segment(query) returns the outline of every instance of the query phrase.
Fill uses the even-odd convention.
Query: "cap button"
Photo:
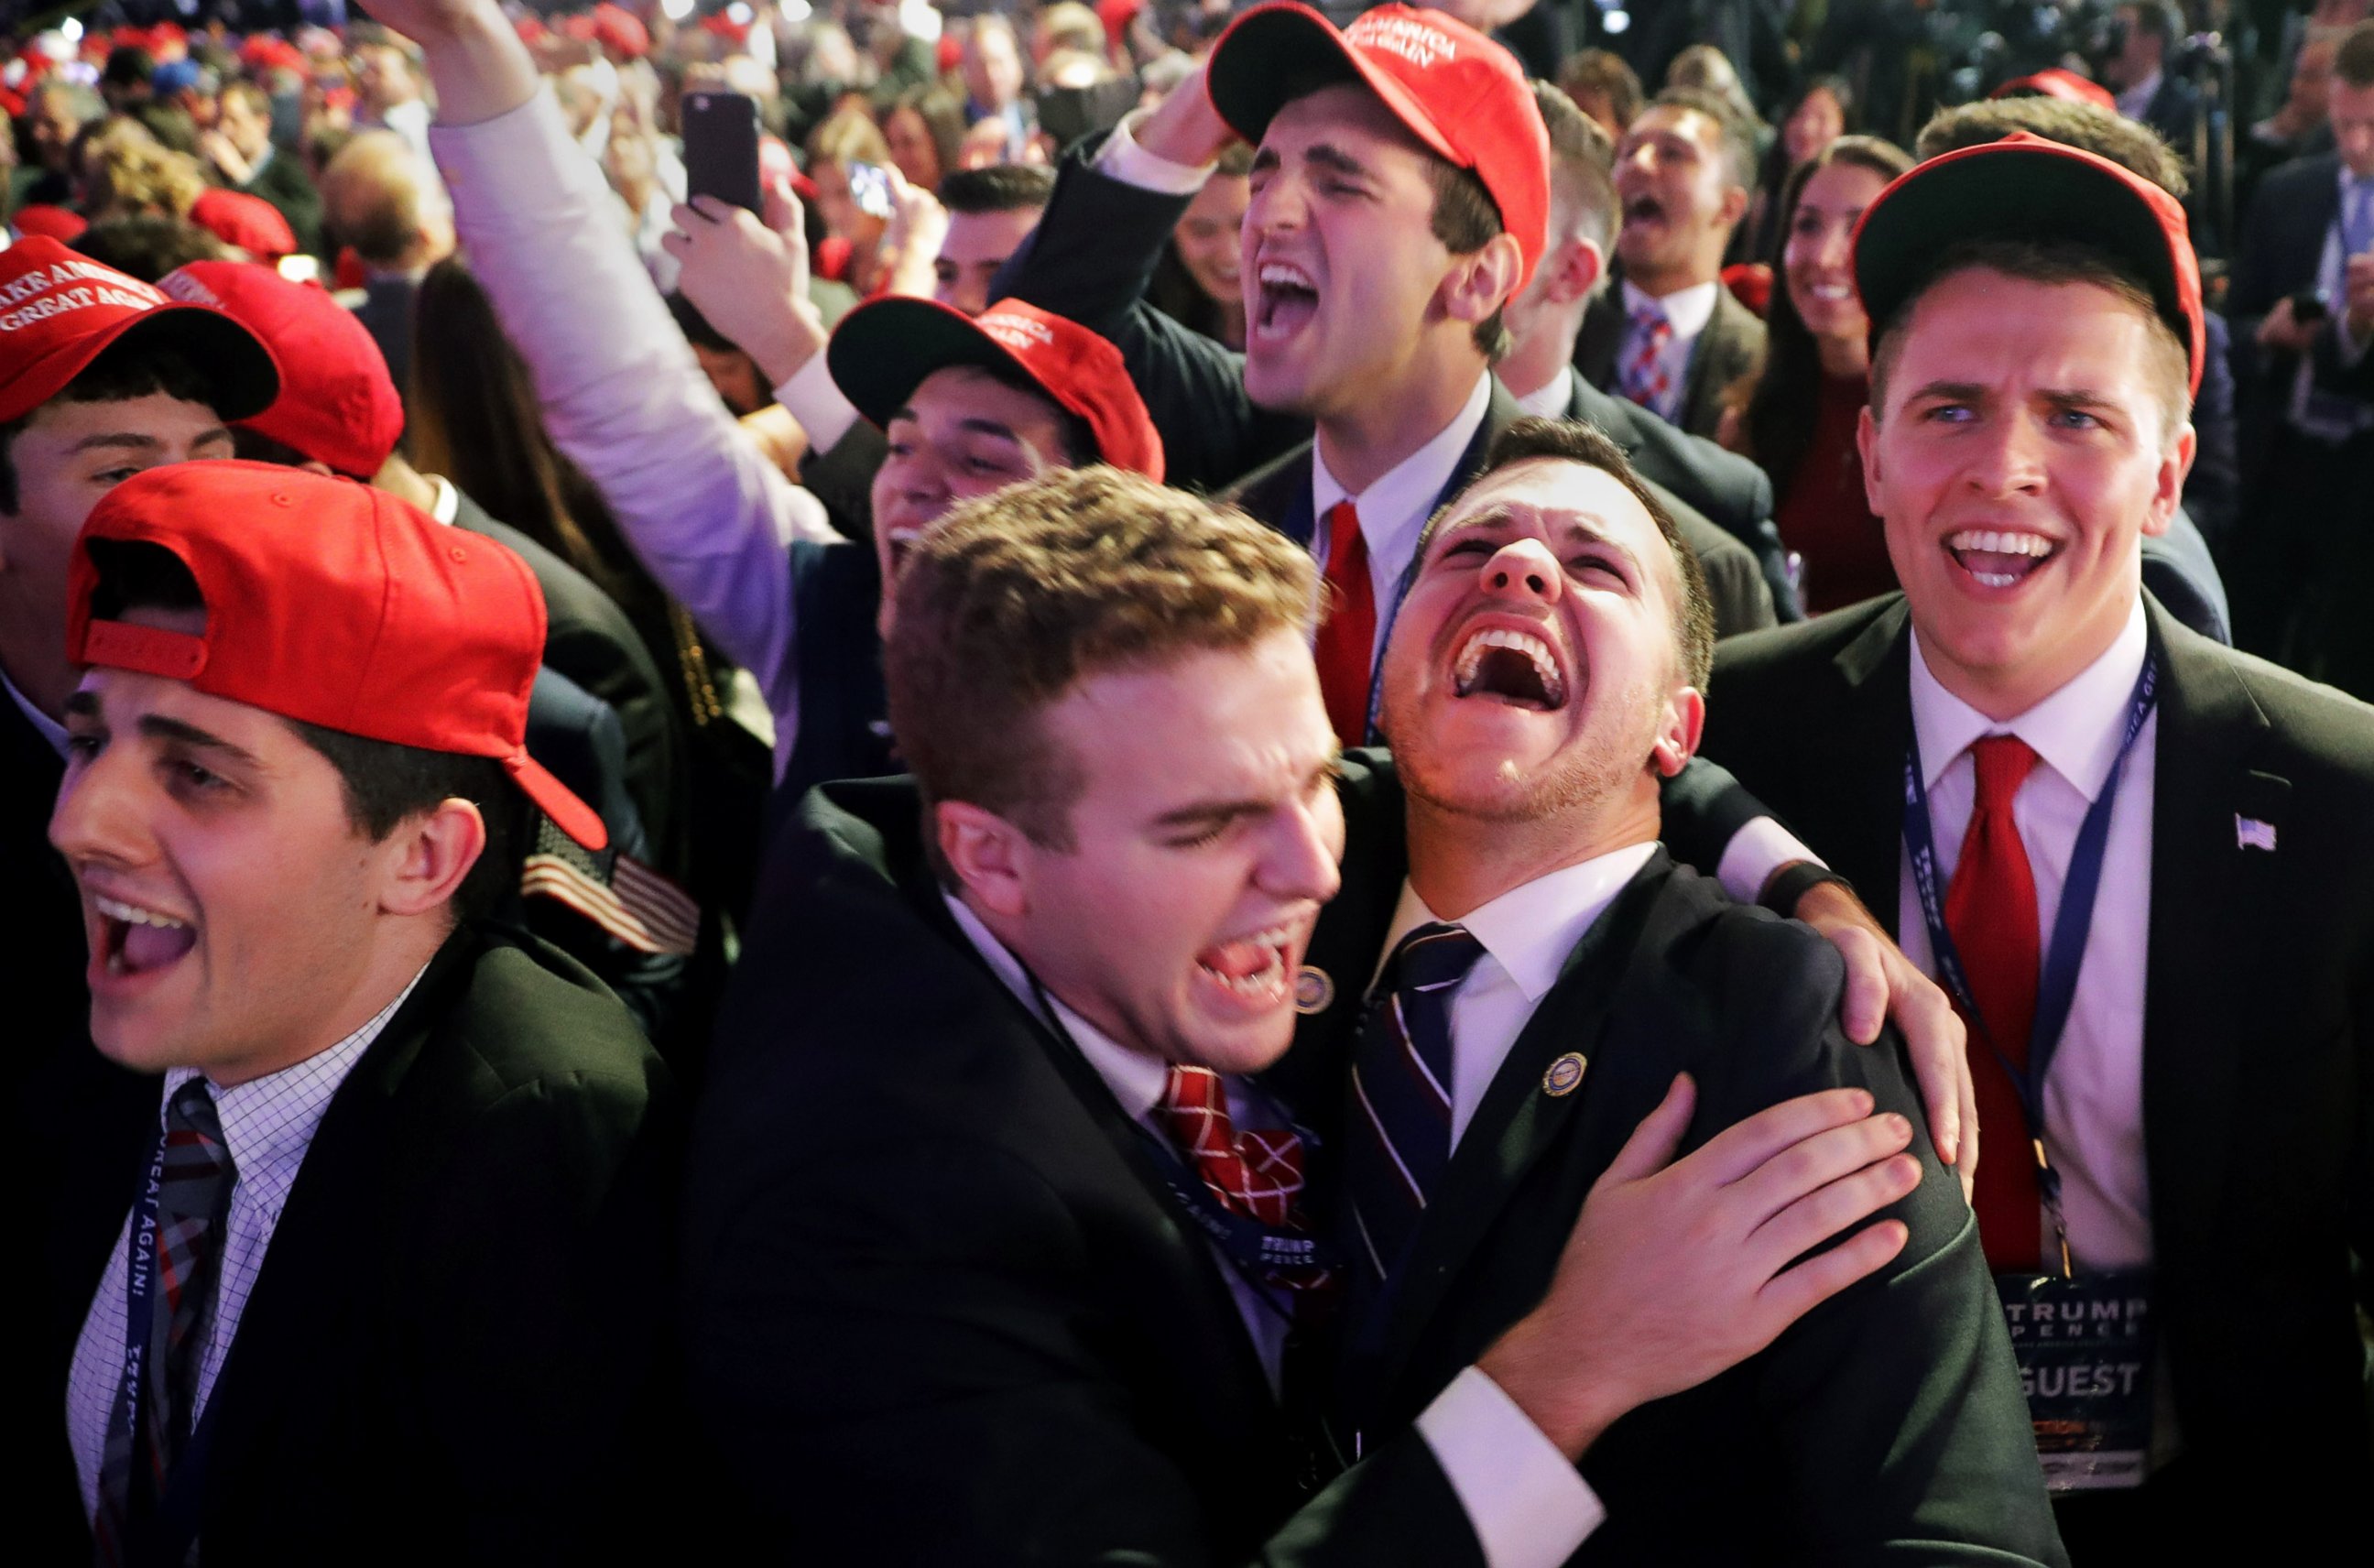
[[[465,562],[467,559],[466,551],[459,546],[449,547],[449,556],[454,562]]]
[[[295,503],[289,492],[282,491],[274,493],[271,499],[275,504],[284,507],[289,507]]]

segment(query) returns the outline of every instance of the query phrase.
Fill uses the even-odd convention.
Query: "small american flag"
[[[522,894],[548,897],[580,913],[626,946],[646,953],[689,955],[697,945],[700,916],[698,902],[670,880],[630,857],[614,851],[590,852],[561,832],[548,819],[539,817],[536,844],[523,865]]]
[[[2274,824],[2259,819],[2243,817],[2237,814],[2236,820],[2238,848],[2260,850],[2273,854],[2277,846],[2276,830]]]

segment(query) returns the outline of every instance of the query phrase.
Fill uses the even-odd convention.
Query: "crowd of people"
[[[28,1562],[675,1562],[710,1552],[876,1564],[2131,1563],[2295,1559],[2374,1538],[2374,4],[2063,6],[2053,53],[1941,69],[1957,6],[1784,0],[1393,4],[687,0],[530,10],[488,0],[205,4],[163,22],[119,0],[0,40],[0,869],[20,909],[9,961],[37,1335],[8,1389]]]

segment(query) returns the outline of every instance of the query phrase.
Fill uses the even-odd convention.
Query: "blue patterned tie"
[[[146,1533],[170,1471],[190,1434],[203,1351],[211,1335],[217,1263],[235,1171],[206,1080],[193,1077],[175,1091],[166,1108],[163,1172],[158,1196],[155,1285],[151,1293],[151,1323],[127,1325],[127,1332],[147,1337],[141,1403],[131,1430],[111,1421],[102,1463],[95,1529],[101,1563],[123,1562],[141,1554],[134,1543]]]
[[[1451,998],[1484,949],[1463,926],[1432,922],[1410,932],[1394,949],[1363,1020],[1354,1050],[1353,1095],[1346,1159],[1355,1232],[1353,1249],[1372,1288],[1392,1276],[1450,1159],[1451,1144],[1451,1045],[1449,1012]]]

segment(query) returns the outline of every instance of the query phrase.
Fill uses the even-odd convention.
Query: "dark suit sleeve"
[[[1712,878],[1717,874],[1723,853],[1738,831],[1752,821],[1773,814],[1723,767],[1701,758],[1694,758],[1679,774],[1663,782],[1661,788],[1662,840],[1677,861]]]
[[[2063,1562],[2013,1356],[1971,1215],[1951,1173],[1938,1164],[1926,1133],[1916,1129],[1910,1150],[1922,1165],[1921,1185],[1886,1213],[1907,1224],[1910,1241],[1891,1266],[1807,1313],[1747,1369],[1754,1399],[1773,1427],[1772,1461],[1787,1468],[1798,1514],[1780,1533],[1802,1545],[1791,1559],[1827,1565],[2049,1562]],[[1892,1032],[1875,1048],[1849,1043],[1836,1023],[1844,970],[1838,954],[1797,927],[1778,921],[1727,920],[1720,957],[1703,966],[1704,994],[1723,999],[1727,1063],[1701,1068],[1702,1094],[1693,1140],[1792,1096],[1836,1087],[1867,1088],[1880,1111],[1901,1114],[1921,1130],[1926,1120],[1899,1043]]]
[[[837,442],[823,452],[810,451],[801,462],[801,482],[824,506],[834,528],[852,540],[865,542],[872,540],[871,485],[887,453],[883,432],[862,418],[853,421]]]
[[[1144,298],[1155,268],[1190,199],[1148,192],[1105,176],[1076,151],[1062,169],[1052,202],[1028,242],[1003,268],[992,290],[994,297],[1014,297],[1087,325],[1117,345],[1164,443],[1166,479],[1180,487],[1215,491],[1310,436],[1308,422],[1263,411],[1252,404],[1243,388],[1242,357],[1155,310]]]
[[[742,1184],[738,1207],[720,1216],[693,1271],[705,1281],[688,1332],[697,1396],[730,1477],[806,1561],[979,1568],[1102,1564],[1180,1568],[1219,1562],[1193,1489],[1175,1456],[1158,1450],[1133,1420],[1131,1391],[1099,1371],[1098,1291],[1085,1281],[1100,1267],[1063,1201],[1007,1152],[934,1126],[807,1126],[776,1172]],[[1256,1559],[1265,1564],[1482,1563],[1453,1492],[1421,1440],[1409,1434],[1357,1467],[1289,1521]]]

